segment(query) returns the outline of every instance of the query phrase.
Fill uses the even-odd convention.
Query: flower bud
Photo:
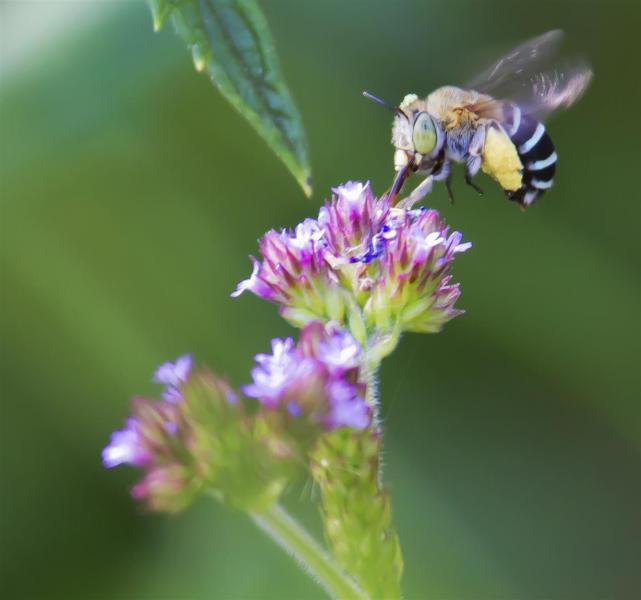
[[[400,598],[400,583],[403,567],[403,563],[398,537],[393,527],[390,495],[381,483],[380,473],[381,435],[374,427],[359,431],[336,430],[322,437],[311,455],[311,469],[312,475],[319,488],[326,536],[338,561],[346,571],[352,574],[371,598]]]

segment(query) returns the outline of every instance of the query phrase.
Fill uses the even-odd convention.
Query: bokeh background
[[[450,206],[441,187],[428,200],[476,246],[454,265],[467,313],[433,336],[407,335],[382,370],[382,408],[386,432],[385,476],[390,485],[406,562],[405,591],[407,599],[478,600],[623,600],[640,597],[639,380],[640,93],[638,63],[640,8],[635,1],[504,2],[495,0],[263,1],[285,72],[308,132],[315,179],[315,197],[308,201],[264,143],[193,68],[189,53],[170,28],[153,35],[149,11],[143,1],[40,2],[3,0],[0,11],[1,327],[2,594],[3,598],[126,599],[317,599],[324,594],[244,518],[206,500],[176,518],[143,514],[126,492],[137,476],[132,469],[103,470],[99,451],[126,415],[130,395],[155,392],[149,377],[158,363],[188,351],[236,383],[246,383],[254,352],[266,350],[272,336],[293,334],[271,306],[252,296],[231,300],[228,292],[248,273],[257,238],[268,228],[293,225],[316,211],[332,185],[351,179],[371,179],[375,190],[382,193],[391,181],[390,115],[359,96],[366,88],[394,102],[412,90],[424,95],[440,84],[461,82],[496,55],[521,40],[557,26],[567,31],[569,47],[589,55],[597,75],[581,104],[548,124],[561,156],[555,189],[525,215],[504,199],[498,187],[482,176],[483,199],[456,180],[457,204]],[[320,527],[307,488],[287,497],[288,506],[316,533]]]

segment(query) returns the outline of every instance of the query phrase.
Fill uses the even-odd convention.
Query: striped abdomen
[[[517,105],[510,103],[505,103],[504,108],[506,119],[502,124],[517,149],[518,154],[523,166],[523,176],[522,185],[519,190],[505,192],[509,198],[527,207],[552,186],[556,168],[557,155],[552,141],[541,122],[531,116],[523,114]]]

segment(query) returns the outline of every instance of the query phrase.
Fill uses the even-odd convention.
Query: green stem
[[[336,565],[332,559],[305,530],[302,526],[298,523],[279,505],[275,503],[264,511],[250,513],[252,520],[274,541],[289,553],[329,594],[333,598],[344,600],[367,600],[368,596]]]
[[[374,365],[370,365],[366,371],[365,377],[367,386],[366,393],[366,400],[372,409],[373,421],[376,427],[380,427],[380,406],[378,392],[378,373],[380,363]],[[378,478],[379,486],[382,486],[382,461],[379,455],[379,461]]]

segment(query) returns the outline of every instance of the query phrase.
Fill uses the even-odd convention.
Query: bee
[[[451,162],[464,163],[465,182],[482,195],[482,191],[471,179],[481,170],[497,181],[509,199],[526,208],[532,204],[553,185],[557,159],[555,147],[542,121],[554,111],[571,106],[583,95],[592,78],[592,71],[585,61],[577,60],[560,67],[546,69],[557,49],[564,34],[556,29],[532,39],[515,48],[464,88],[449,86],[440,87],[423,99],[409,93],[396,108],[366,91],[362,94],[395,112],[392,137],[396,176],[388,194],[393,206],[405,181],[416,171],[426,176],[408,197],[398,202],[398,207],[409,208],[431,191],[434,181],[444,181],[451,203],[453,199],[451,185]]]

